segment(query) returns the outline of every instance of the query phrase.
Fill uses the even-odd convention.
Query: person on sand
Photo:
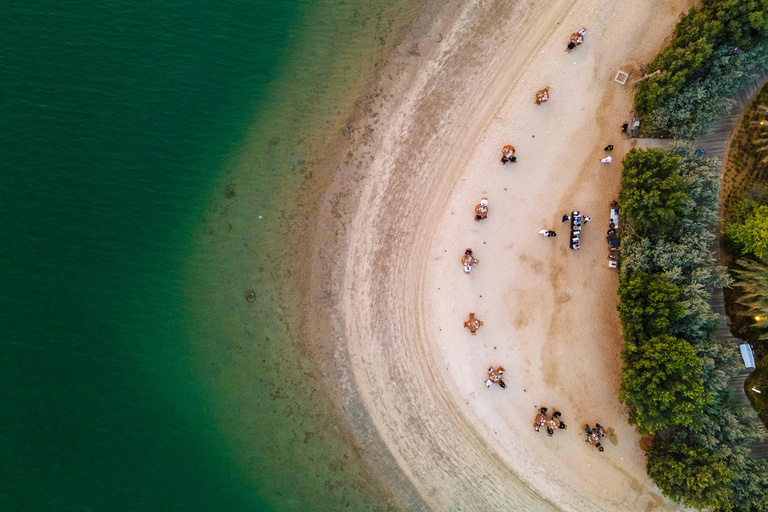
[[[601,163],[608,163],[612,162],[612,158],[613,157],[609,156],[608,157],[601,159],[600,160]]]
[[[540,230],[539,233],[540,234],[546,237],[555,237],[556,235],[556,233],[554,231],[550,230]]]
[[[486,218],[488,213],[488,198],[482,198],[480,202],[475,209],[476,214],[475,219],[478,222]]]
[[[613,145],[609,145],[604,148],[604,151],[609,152],[613,150],[614,148],[614,146]]]
[[[566,214],[564,214],[562,218],[562,221],[560,222],[566,222],[566,221],[570,220],[570,216],[569,216]]]
[[[627,131],[629,126],[630,125],[626,122],[622,124],[621,129],[622,127],[621,133],[627,133]]]
[[[539,433],[541,426],[545,425],[547,418],[546,416],[547,408],[541,407],[535,419],[534,426],[534,430]]]
[[[561,412],[557,411],[555,411],[552,416],[552,418],[556,421],[558,430],[559,429],[567,429],[567,425],[560,419],[561,417]]]
[[[586,215],[583,219],[583,223],[585,224],[593,219],[590,218],[592,217],[587,216]]]
[[[468,247],[465,252],[461,259],[461,261],[465,274],[470,274],[472,266],[479,264],[479,260],[474,258],[472,249]]]

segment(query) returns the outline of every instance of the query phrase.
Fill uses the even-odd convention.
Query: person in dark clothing
[[[614,146],[613,145],[609,145],[605,147],[604,150],[608,152],[612,151],[614,148]]]
[[[564,214],[562,220],[562,222],[565,222],[571,219],[570,218],[567,214]]]
[[[622,124],[622,129],[621,133],[627,133],[627,132],[629,125],[629,124],[625,122],[625,123]]]

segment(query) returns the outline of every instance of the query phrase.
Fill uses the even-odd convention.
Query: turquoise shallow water
[[[3,228],[0,249],[0,317],[1,347],[0,510],[369,510],[390,508],[390,499],[367,482],[362,465],[325,412],[328,405],[315,383],[313,369],[286,333],[287,312],[276,306],[280,275],[257,270],[269,254],[264,238],[281,230],[273,192],[281,185],[285,195],[296,185],[312,131],[333,123],[349,104],[352,87],[369,76],[375,56],[393,43],[395,20],[407,17],[403,2],[257,1],[204,2],[176,1],[125,2],[110,0],[95,3],[85,1],[4,3],[0,8],[4,22],[0,37],[0,94]],[[249,304],[242,297],[248,287],[258,290],[257,302]],[[264,213],[263,224],[256,225],[256,213]],[[229,185],[234,198],[220,193]]]

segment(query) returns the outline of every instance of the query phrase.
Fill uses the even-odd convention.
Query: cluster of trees
[[[653,126],[678,138],[695,138],[705,135],[719,115],[734,105],[731,96],[758,72],[768,67],[768,0],[703,0],[701,6],[691,8],[676,26],[673,41],[646,66],[647,74],[659,70],[659,74],[639,84],[634,107]]]
[[[729,212],[729,218],[724,224],[724,234],[732,252],[754,259],[756,258],[761,260],[768,257],[768,188],[764,185],[756,185],[749,189]]]
[[[630,422],[642,433],[655,434],[654,447],[647,453],[648,473],[666,496],[690,506],[719,510],[768,511],[768,490],[762,485],[768,478],[768,464],[747,459],[748,445],[760,434],[750,414],[732,399],[727,382],[739,369],[739,356],[733,344],[718,342],[713,335],[720,320],[707,303],[714,287],[729,284],[725,269],[715,264],[710,249],[716,233],[719,185],[719,162],[715,159],[704,159],[683,143],[672,143],[668,149],[631,150],[624,159],[620,197],[624,226],[621,242],[619,309],[625,340],[621,355],[624,363],[619,399],[628,406]]]

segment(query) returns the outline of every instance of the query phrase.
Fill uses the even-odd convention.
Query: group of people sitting
[[[488,198],[482,198],[480,202],[475,209],[475,220],[478,222],[486,218],[488,213]]]
[[[563,215],[562,222],[569,220],[571,221],[571,230],[570,245],[571,249],[577,250],[580,249],[580,237],[582,229],[587,222],[591,221],[591,217],[584,216],[578,211],[573,211],[570,216],[566,214]]]
[[[495,369],[491,366],[488,370],[488,377],[485,384],[487,388],[491,388],[493,384],[498,384],[502,389],[506,389],[506,384],[502,381],[503,372],[506,370],[501,366]]]
[[[565,51],[569,53],[576,46],[583,44],[584,34],[588,30],[584,27],[577,32],[578,33],[574,33],[570,36],[570,40]]]
[[[509,163],[507,162],[516,163],[517,161],[515,154],[515,150],[514,146],[510,145],[505,145],[502,150],[502,154],[501,163],[504,164]]]
[[[559,429],[566,430],[567,426],[561,419],[561,413],[558,411],[554,411],[550,418],[547,414],[548,409],[545,407],[540,407],[535,419],[534,426],[534,431],[539,432],[542,427],[546,428],[547,435],[552,437],[555,431]],[[585,432],[587,436],[586,442],[587,442],[598,448],[601,453],[604,449],[599,440],[606,436],[604,427],[597,423],[592,429],[589,425],[585,425]],[[490,384],[486,383],[487,387],[490,387]],[[488,370],[490,373],[493,368]]]
[[[461,259],[461,261],[465,274],[469,274],[473,265],[479,264],[479,260],[473,257],[473,252],[471,248],[467,248],[464,254]]]
[[[596,423],[593,429],[587,424],[585,427],[585,432],[587,437],[586,442],[591,444],[598,448],[601,453],[604,449],[600,442],[600,438],[604,438],[606,434],[604,428],[600,424]]]
[[[549,437],[552,437],[556,429],[567,429],[567,425],[561,420],[561,413],[558,411],[554,411],[551,417],[547,415],[547,407],[540,407],[534,423],[534,430],[538,433],[541,427],[545,427]]]

